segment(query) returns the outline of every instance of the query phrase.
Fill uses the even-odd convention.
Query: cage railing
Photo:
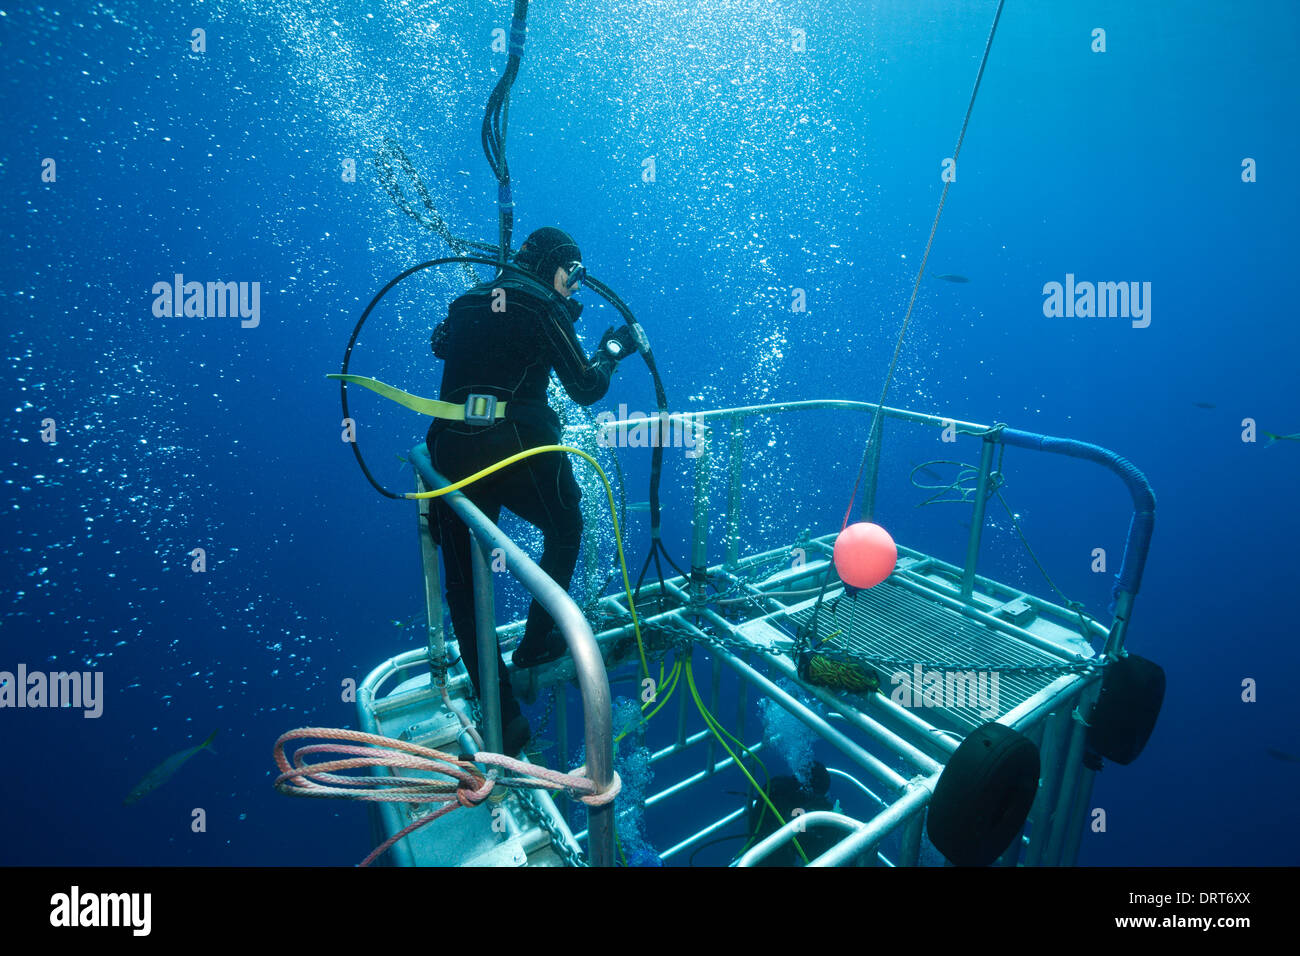
[[[789,613],[780,591],[800,582],[813,583],[828,571],[833,534],[806,542],[826,557],[777,573],[762,583],[778,587],[773,593],[741,579],[739,573],[789,553],[787,546],[741,556],[744,440],[749,419],[818,410],[840,410],[944,429],[982,439],[974,515],[962,566],[900,548],[911,561],[894,572],[900,585],[924,591],[928,598],[1034,646],[1064,653],[1034,633],[986,612],[976,601],[976,590],[1021,598],[1039,610],[1067,620],[1074,611],[1003,585],[977,574],[985,504],[995,485],[994,455],[998,443],[1092,460],[1119,474],[1135,502],[1110,627],[1084,617],[1085,637],[1106,639],[1104,654],[1121,654],[1153,527],[1154,498],[1144,477],[1124,459],[1096,445],[849,400],[812,400],[660,415],[659,421],[695,429],[690,576],[645,585],[639,604],[660,598],[677,605],[643,617],[643,624],[668,621],[707,640],[701,625],[735,634],[732,625],[708,606],[703,584],[709,572],[721,574],[767,605],[773,621]],[[902,864],[915,863],[924,809],[944,761],[958,743],[881,695],[873,695],[872,716],[801,680],[793,665],[777,657],[762,656],[776,676],[791,681],[826,705],[829,714],[911,764],[917,774],[906,778],[775,684],[767,675],[720,647],[711,647],[710,705],[715,709],[722,666],[739,675],[738,736],[743,739],[748,689],[772,699],[887,787],[885,808],[869,821],[858,821],[833,849],[813,863],[837,866],[867,857],[884,862],[878,848],[882,837],[902,827]],[[608,679],[599,648],[632,632],[624,623],[595,636],[576,604],[458,491],[442,498],[471,530],[476,552],[474,584],[479,615],[480,658],[492,673],[481,674],[485,712],[495,709],[497,631],[491,612],[491,582],[483,549],[502,548],[511,573],[550,610],[571,648],[583,697],[590,768],[598,786],[608,785],[612,756]],[[1011,861],[1028,845],[1027,862],[1056,864],[1077,854],[1079,834],[1071,822],[1081,817],[1094,773],[1081,765],[1084,730],[1077,708],[1096,679],[1070,672],[998,719],[1042,742],[1045,785],[1029,816],[1033,840],[1017,841],[1006,853]],[[721,565],[708,568],[709,483],[714,429],[721,422],[728,428],[725,549]],[[731,759],[718,760],[708,731],[688,735],[684,694],[673,743],[654,754],[656,761],[706,743],[704,768],[648,798],[650,806],[689,791],[731,764]],[[590,813],[592,863],[612,864],[612,808]],[[425,562],[430,615],[430,655],[443,637],[436,554]],[[741,816],[744,810],[729,812],[660,854],[668,860]],[[869,521],[874,510],[881,442],[871,448],[860,517]],[[785,843],[792,832],[782,830],[746,851],[744,866],[758,861]],[[413,459],[424,486],[441,487],[447,483],[433,471],[421,445]],[[561,754],[568,752],[563,682],[556,685]],[[578,428],[603,430],[602,440],[646,421],[631,419]],[[628,613],[620,593],[599,598],[614,613]],[[949,587],[935,581],[936,573],[953,581]]]

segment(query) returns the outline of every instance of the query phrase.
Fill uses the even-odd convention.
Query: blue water
[[[369,160],[386,135],[404,145],[455,233],[495,237],[494,185],[478,144],[482,107],[506,57],[490,48],[508,3],[341,2],[310,13],[299,2],[0,4],[3,143],[4,517],[0,667],[103,672],[104,714],[87,720],[76,710],[1,710],[8,780],[0,797],[0,863],[353,864],[371,848],[364,811],[355,805],[289,799],[273,791],[272,741],[293,726],[354,724],[342,685],[419,641],[419,628],[396,628],[423,608],[413,513],[366,486],[341,438],[334,372],[359,311],[390,276],[446,248],[394,209]],[[1129,458],[1149,475],[1159,502],[1154,542],[1128,645],[1167,669],[1168,698],[1146,753],[1130,767],[1108,766],[1093,791],[1108,828],[1083,837],[1083,864],[1295,864],[1300,856],[1294,813],[1300,766],[1269,757],[1267,747],[1300,754],[1295,594],[1299,445],[1242,442],[1244,419],[1277,433],[1300,432],[1294,311],[1295,129],[1297,9],[1293,3],[1010,3],[1002,19],[888,396],[893,405],[1094,441]],[[647,327],[674,410],[829,397],[876,401],[890,362],[996,5],[991,2],[679,0],[621,4],[536,0],[510,112],[509,153],[521,236],[551,222],[575,233],[591,271],[615,287]],[[1056,584],[1103,618],[1129,521],[1122,485],[1093,466],[1011,452],[1004,494]],[[847,505],[866,433],[859,423],[824,416],[750,441],[744,526],[757,547],[836,529]],[[406,282],[371,319],[353,368],[428,395],[439,381],[427,334],[463,281],[450,269]],[[914,507],[924,496],[905,481],[912,462],[954,456],[930,434],[890,428],[876,518],[902,543],[958,561],[964,534],[953,506]],[[1043,316],[1043,285],[1078,279],[1152,283],[1151,322]],[[155,316],[153,286],[179,273],[188,280],[260,282],[260,320]],[[363,448],[389,487],[410,487],[403,454],[426,428],[415,415],[362,396]],[[999,507],[980,571],[1050,597]],[[139,805],[120,802],[148,769],[217,728],[216,755],[200,753]],[[668,458],[664,542],[682,561],[689,533],[684,460]],[[598,409],[654,409],[649,375],[628,362]],[[588,292],[580,332],[589,345],[618,317]],[[629,500],[644,499],[646,460],[628,450]],[[629,529],[629,559],[645,556],[645,515]],[[1111,556],[1108,575],[1088,569],[1096,547]],[[792,312],[792,288],[806,289],[808,311]],[[205,549],[207,572],[190,571],[192,549]],[[1242,182],[1244,158],[1256,160],[1259,181]],[[1106,30],[1106,53],[1090,50],[1096,27]],[[790,50],[794,28],[806,31],[806,51]]]

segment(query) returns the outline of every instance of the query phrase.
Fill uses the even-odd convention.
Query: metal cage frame
[[[901,706],[881,692],[851,697],[802,680],[792,656],[789,629],[815,603],[804,590],[827,574],[835,533],[794,543],[819,557],[767,576],[756,586],[744,574],[790,555],[790,546],[742,555],[739,518],[743,508],[741,472],[747,420],[822,409],[864,414],[981,438],[982,443],[965,562],[960,567],[900,545],[898,563],[883,592],[898,604],[892,619],[878,606],[860,628],[855,613],[849,637],[880,642],[902,633],[921,602],[934,625],[922,636],[932,644],[952,629],[1000,653],[1016,653],[1030,661],[1030,676],[1016,683],[1016,701],[995,720],[1027,736],[1041,751],[1040,785],[1025,826],[997,862],[1007,865],[1070,865],[1076,860],[1095,771],[1084,765],[1086,714],[1100,687],[1102,665],[1122,654],[1154,522],[1154,497],[1144,476],[1126,460],[1095,445],[856,401],[827,400],[780,403],[660,416],[662,422],[695,430],[690,576],[642,587],[642,630],[663,635],[688,655],[698,650],[711,658],[710,705],[716,710],[723,669],[737,676],[741,739],[748,692],[773,700],[871,777],[883,797],[839,767],[831,770],[879,802],[879,810],[863,819],[844,813],[814,810],[792,820],[742,854],[736,866],[756,865],[809,828],[832,827],[844,836],[810,865],[917,865],[925,814],[939,777],[971,721],[947,707],[927,710]],[[1109,626],[1068,608],[986,578],[977,572],[987,499],[996,487],[994,456],[1000,444],[1092,460],[1122,477],[1135,505]],[[595,633],[576,602],[458,491],[441,497],[471,531],[481,679],[481,727],[489,751],[500,746],[495,649],[522,631],[522,620],[497,628],[487,553],[504,556],[507,570],[553,615],[571,656],[514,676],[529,694],[553,689],[561,754],[568,754],[567,686],[575,680],[581,693],[588,772],[599,788],[608,787],[614,766],[608,665],[626,663],[630,622]],[[550,796],[513,794],[504,801],[506,824],[488,830],[470,814],[452,814],[393,847],[395,864],[615,865],[614,805],[590,810],[589,828],[575,834]],[[428,644],[382,663],[363,683],[357,704],[362,729],[439,746],[458,734],[442,700],[468,701],[473,692],[462,664],[447,671],[439,555],[428,535],[426,499],[420,501],[420,536],[428,614]],[[707,742],[704,766],[645,799],[646,808],[687,794],[733,763],[729,755],[719,761],[709,729],[688,733],[686,698],[683,694],[673,743],[652,753],[655,764]],[[718,425],[727,430],[726,528],[721,561],[708,566],[711,457]],[[706,573],[725,577],[760,609],[737,621],[711,602],[703,582]],[[667,862],[744,815],[744,807],[732,810],[658,854]],[[881,441],[872,445],[861,517],[869,521],[874,509]],[[412,456],[420,490],[446,486],[419,445]],[[375,831],[390,835],[410,822],[394,804],[375,808]],[[600,597],[599,608],[610,617],[631,620],[621,593]],[[397,673],[424,670],[384,695],[380,687]],[[615,432],[645,423],[626,419],[603,426]],[[825,716],[777,683],[824,707]],[[899,842],[890,857],[881,845],[895,835]],[[828,601],[844,591],[838,583],[824,591]]]

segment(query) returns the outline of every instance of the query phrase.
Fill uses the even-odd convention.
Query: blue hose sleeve
[[[1133,501],[1134,509],[1116,588],[1136,595],[1139,589],[1154,527],[1155,496],[1148,480],[1132,462],[1100,446],[1070,439],[1057,438],[1009,428],[1001,430],[999,438],[1006,445],[1044,451],[1092,461],[1105,467],[1116,473],[1126,485]]]
[[[508,50],[508,55],[522,58],[524,50],[526,35],[526,26],[524,21],[517,19],[512,19],[511,23]]]

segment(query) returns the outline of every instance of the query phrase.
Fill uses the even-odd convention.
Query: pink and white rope
[[[281,772],[273,783],[278,791],[292,796],[384,802],[426,803],[443,801],[447,805],[405,827],[378,847],[360,864],[366,867],[402,837],[457,808],[477,806],[489,797],[496,785],[557,791],[563,790],[589,806],[603,806],[613,801],[622,786],[616,771],[608,789],[598,792],[582,766],[567,774],[492,752],[476,752],[469,761],[445,752],[393,738],[340,728],[302,728],[285,733],[277,740],[272,754]],[[364,768],[419,770],[445,775],[452,780],[432,780],[425,777],[354,775],[336,773]],[[299,739],[320,739],[337,742],[308,744],[294,749],[291,764],[285,745]],[[341,759],[310,762],[304,758],[317,754],[341,755]],[[474,764],[493,768],[485,777]],[[501,777],[496,770],[508,771],[518,776]]]

